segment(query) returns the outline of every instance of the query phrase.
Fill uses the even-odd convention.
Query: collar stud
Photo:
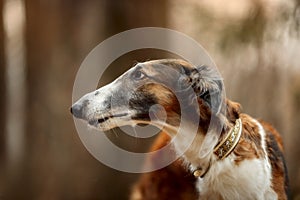
[[[202,175],[202,171],[204,171],[200,168],[199,168],[195,170],[194,169],[193,175],[198,178],[199,177]]]

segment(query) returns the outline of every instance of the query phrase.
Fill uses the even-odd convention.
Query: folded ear
[[[221,111],[222,103],[224,98],[223,89],[224,88],[222,79],[217,69],[203,65],[195,68],[190,71],[189,75],[189,79],[191,86],[194,90],[197,96],[202,99],[207,106],[211,109],[212,113],[217,114]]]

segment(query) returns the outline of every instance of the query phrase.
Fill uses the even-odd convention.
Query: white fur
[[[265,165],[264,160],[255,159],[253,160],[246,160],[239,164],[241,165],[235,165],[233,160],[233,156],[231,156],[222,161],[218,161],[212,165],[209,171],[203,179],[199,178],[197,182],[197,187],[200,193],[200,199],[226,199],[230,200],[235,199],[256,199],[260,200],[265,199],[278,199],[274,191],[270,192],[270,182],[268,179],[268,174],[265,173],[263,169]],[[213,195],[216,198],[212,198]]]

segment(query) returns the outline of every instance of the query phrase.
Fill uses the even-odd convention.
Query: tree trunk
[[[5,120],[6,112],[5,102],[6,98],[5,87],[6,86],[5,81],[5,65],[4,46],[4,38],[3,19],[3,0],[0,0],[0,92],[1,96],[0,101],[0,111],[1,109],[0,119],[0,163],[3,163],[4,158],[5,154]]]

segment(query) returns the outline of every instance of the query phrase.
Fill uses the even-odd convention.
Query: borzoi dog
[[[72,106],[71,111],[75,117],[85,120],[92,126],[103,131],[119,126],[141,124],[151,124],[162,129],[163,133],[158,137],[152,149],[158,149],[175,137],[181,137],[173,143],[175,153],[182,154],[181,159],[163,169],[143,175],[134,188],[130,199],[225,199],[229,200],[242,199],[288,199],[288,181],[286,167],[283,155],[283,147],[282,140],[278,132],[268,123],[255,119],[248,115],[241,112],[239,104],[225,98],[222,80],[215,69],[205,66],[195,66],[185,61],[177,59],[164,59],[139,63],[111,83],[84,96]],[[196,134],[189,133],[189,128],[183,129],[182,133],[178,134],[180,125],[184,121],[188,127],[196,127]],[[160,105],[153,115],[149,111],[153,105]],[[188,139],[192,141],[186,149]],[[155,158],[148,158],[152,161],[156,162]],[[165,114],[165,120],[160,118]]]

